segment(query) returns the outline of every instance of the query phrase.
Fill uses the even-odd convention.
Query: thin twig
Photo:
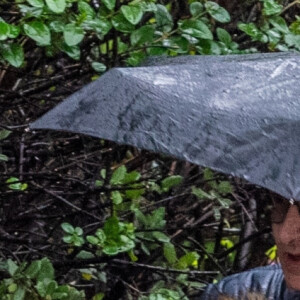
[[[100,220],[102,219],[89,212],[84,210],[70,202],[66,199],[56,194],[50,190],[47,189],[35,183],[32,183],[33,185],[50,195],[61,201],[67,205],[80,212],[90,216],[98,220],[98,221],[102,221]]]
[[[185,270],[181,270],[170,268],[166,268],[158,266],[149,265],[138,263],[131,262],[119,259],[115,259],[110,262],[113,263],[121,264],[137,268],[148,269],[148,270],[164,272],[171,273],[183,274],[194,275],[217,275],[221,272],[217,271],[203,271]]]

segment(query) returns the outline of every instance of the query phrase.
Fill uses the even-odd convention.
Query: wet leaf
[[[206,24],[199,20],[184,20],[180,25],[180,29],[181,29],[183,33],[190,35],[193,37],[198,38],[212,40],[213,38],[212,32],[210,30]]]
[[[213,18],[217,21],[221,23],[226,23],[230,21],[230,16],[226,9],[225,9],[215,2],[209,1],[208,1],[204,4],[207,11],[211,16]]]
[[[169,243],[164,243],[163,248],[164,255],[168,262],[168,263],[172,265],[176,263],[177,261],[177,257],[175,248],[173,244],[168,242]]]
[[[8,24],[5,22],[0,22],[0,41],[6,40],[8,37],[10,31],[10,27],[9,24]]]
[[[96,62],[92,62],[92,64],[91,65],[94,70],[98,73],[102,73],[106,71],[107,67],[102,63]]]
[[[115,205],[117,205],[123,202],[123,198],[120,192],[118,191],[113,191],[111,194],[112,200]]]
[[[203,4],[199,2],[194,2],[190,4],[190,11],[193,17],[194,15],[194,17],[199,15],[202,13],[203,13]]]
[[[33,7],[42,8],[44,7],[44,1],[42,0],[26,0],[29,4],[33,6]]]
[[[171,14],[170,14],[165,6],[158,4],[156,6],[155,17],[157,25],[157,29],[164,32],[169,32],[172,30],[173,26],[173,20]]]
[[[87,18],[94,18],[96,14],[93,8],[87,3],[83,1],[80,1],[78,4],[78,10],[79,10],[81,14],[85,14]]]
[[[106,7],[107,8],[110,10],[113,10],[115,6],[116,2],[116,0],[102,0],[102,2]]]
[[[141,6],[135,5],[137,6],[129,5],[122,5],[121,7],[121,11],[123,14],[123,15],[131,24],[135,25],[139,23],[142,18],[143,14],[143,10],[142,10]]]
[[[153,235],[155,238],[156,239],[161,242],[166,243],[170,242],[170,238],[165,234],[161,232],[157,231],[155,231],[154,230]]]
[[[114,171],[110,180],[110,184],[115,185],[117,185],[123,183],[123,179],[124,179],[127,172],[126,166],[122,165]]]
[[[21,45],[14,43],[12,44],[5,44],[1,49],[0,47],[0,52],[6,61],[10,63],[12,66],[17,67],[21,67],[24,61],[24,51]],[[1,130],[0,132],[0,141],[1,139]]]
[[[67,45],[70,46],[75,46],[79,44],[83,39],[85,34],[83,29],[80,27],[74,24],[67,24],[63,32],[64,39]]]
[[[175,176],[170,176],[162,180],[161,187],[164,192],[168,192],[172,187],[177,186],[181,183],[183,179],[182,176],[178,175],[173,175]]]
[[[275,16],[271,18],[270,17],[269,21],[277,30],[283,33],[288,33],[290,32],[285,20],[281,17],[279,16]]]
[[[49,9],[55,13],[60,13],[64,12],[65,8],[66,8],[66,4],[65,0],[45,0],[46,3]]]
[[[275,0],[264,0],[263,3],[264,8],[263,8],[262,12],[265,16],[269,16],[273,15],[280,14],[283,7],[280,3],[279,5]]]
[[[24,24],[24,30],[27,36],[34,40],[41,46],[50,45],[51,40],[51,36],[49,28],[43,23],[39,21],[32,21],[34,22]]]
[[[0,153],[0,161],[4,161],[7,162],[8,161],[8,157],[5,155]]]
[[[62,223],[61,226],[64,232],[68,233],[69,234],[73,234],[75,229],[74,228],[72,225],[66,222],[64,223]]]
[[[129,22],[123,15],[124,14],[116,14],[112,19],[112,23],[114,28],[121,32],[128,33],[133,32],[135,28],[134,25]]]
[[[130,40],[132,45],[135,46],[147,43],[148,42],[152,42],[154,37],[154,34],[155,30],[153,26],[149,25],[145,25],[136,30],[131,33]]]
[[[11,131],[9,130],[3,129],[1,130],[0,131],[0,141],[6,139],[11,133]]]
[[[217,28],[216,32],[217,34],[218,39],[222,42],[227,46],[231,45],[232,39],[230,35],[225,29],[221,28]]]

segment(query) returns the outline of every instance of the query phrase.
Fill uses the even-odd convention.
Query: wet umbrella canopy
[[[110,70],[98,80],[84,87],[31,125],[31,129],[53,129],[81,133],[169,155],[236,176],[244,178],[255,184],[265,187],[286,197],[300,200],[300,56],[289,53],[264,54],[229,56],[212,56],[180,57],[172,59],[153,59],[147,62],[145,66],[134,68],[118,68]]]

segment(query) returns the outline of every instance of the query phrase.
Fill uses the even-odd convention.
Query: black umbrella
[[[134,68],[115,68],[106,73],[98,80],[88,85],[30,125],[32,129],[53,129],[81,133],[173,156],[235,176],[242,177],[255,184],[265,187],[286,197],[300,199],[300,56],[290,53],[265,54],[226,56],[194,56],[173,58],[153,59],[147,62],[145,66]]]

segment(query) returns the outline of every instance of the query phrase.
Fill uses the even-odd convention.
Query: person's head
[[[281,197],[274,197],[273,199],[274,205],[271,217],[273,234],[277,248],[277,254],[283,270],[286,282],[288,287],[293,289],[300,290],[300,213],[300,203],[293,200],[288,200]]]

